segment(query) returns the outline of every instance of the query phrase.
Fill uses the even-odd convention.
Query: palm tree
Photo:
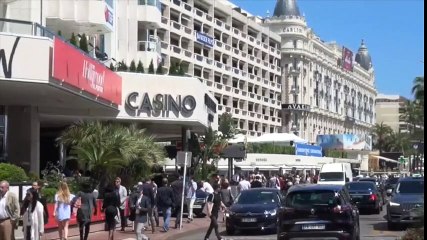
[[[66,146],[71,148],[71,153],[72,157],[78,159],[82,168],[91,172],[91,177],[100,183],[104,183],[109,181],[113,178],[118,175],[136,178],[140,179],[142,174],[147,174],[151,166],[155,163],[163,161],[165,155],[162,148],[154,143],[153,137],[145,135],[145,130],[139,128],[135,125],[128,126],[124,124],[95,121],[91,122],[79,122],[72,125],[64,131],[57,141],[62,143]]]
[[[406,133],[396,132],[392,132],[389,136],[386,142],[386,143],[388,146],[388,150],[391,152],[402,152],[402,156],[403,154],[405,157],[405,152],[406,152],[411,149],[410,146],[409,135]]]
[[[423,106],[420,102],[414,101],[410,101],[412,102],[408,102],[405,108],[404,112],[401,116],[402,120],[406,122],[409,126],[408,125],[408,130],[410,130],[412,137],[412,139],[423,139],[424,114],[424,111]]]
[[[414,95],[416,100],[418,100],[422,102],[424,101],[424,77],[422,76],[418,77],[416,77],[413,82],[413,85],[412,92]]]
[[[385,149],[385,148],[387,144],[387,140],[393,131],[390,126],[387,125],[382,122],[380,124],[376,123],[374,127],[372,133],[375,139],[376,143],[376,148],[379,150],[380,154],[381,155]]]

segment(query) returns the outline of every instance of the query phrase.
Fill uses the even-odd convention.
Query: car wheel
[[[227,235],[231,236],[232,235],[234,234],[235,230],[235,229],[227,227],[226,226],[226,231]]]

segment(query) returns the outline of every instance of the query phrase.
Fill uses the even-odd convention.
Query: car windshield
[[[424,192],[424,181],[403,181],[397,184],[396,193],[405,194],[423,194]]]
[[[321,172],[319,175],[320,181],[342,181],[344,180],[344,176],[343,172]]]
[[[398,182],[399,178],[390,178],[392,179],[388,179],[388,184],[396,184]]]
[[[276,193],[272,191],[242,191],[240,195],[236,198],[235,203],[238,204],[266,204],[279,203],[279,199],[277,193]]]
[[[336,203],[335,192],[333,191],[322,190],[320,191],[306,191],[292,192],[287,195],[286,198],[285,206],[295,208],[310,208],[314,206],[330,206]]]
[[[370,191],[375,190],[375,184],[371,182],[354,182],[350,183],[347,183],[346,185],[348,189],[348,190],[352,191],[359,190],[366,191]]]

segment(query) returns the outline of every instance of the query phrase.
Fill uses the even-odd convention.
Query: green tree
[[[387,125],[382,122],[379,124],[375,124],[372,134],[373,134],[375,143],[374,145],[379,151],[381,155],[384,151],[384,149],[388,143],[388,140],[393,131],[390,126]]]
[[[87,53],[89,52],[88,47],[87,37],[86,37],[85,33],[83,33],[80,39],[79,44],[81,50]]]
[[[205,135],[197,137],[196,135],[192,135],[189,142],[190,147],[193,157],[197,160],[192,163],[192,171],[198,176],[199,180],[206,180],[211,173],[216,169],[213,164],[208,165],[208,160],[213,159],[211,160],[217,161],[222,151],[227,145],[227,141],[221,138],[221,134],[210,127],[205,131]]]
[[[230,139],[234,138],[236,134],[239,134],[240,132],[237,128],[234,121],[231,113],[229,113],[225,112],[219,116],[219,124],[218,129],[222,134],[222,138],[229,140]]]
[[[76,37],[74,33],[72,33],[72,35],[69,42],[71,42],[69,43],[75,46],[78,47],[77,41]]]
[[[163,62],[160,62],[156,70],[156,74],[161,75],[163,75],[164,74],[163,69]]]
[[[128,67],[124,60],[121,60],[123,61],[119,62],[117,70],[120,71],[128,71]]]
[[[414,95],[416,100],[421,101],[419,102],[424,102],[424,77],[422,76],[418,77],[416,77],[413,82],[412,92]]]
[[[136,65],[134,59],[133,61],[132,59],[129,69],[130,72],[136,72],[136,68],[137,70]]]
[[[109,69],[113,71],[115,71],[115,67],[114,67],[113,63],[110,63]]]
[[[169,75],[176,76],[183,76],[185,75],[185,71],[182,65],[183,64],[177,63],[173,64],[172,64],[169,71]]]
[[[57,35],[62,37],[62,33],[60,29],[57,33]]]
[[[136,72],[140,73],[144,73],[144,68],[142,63],[140,59],[138,62],[138,63],[137,67]]]
[[[150,74],[154,74],[155,72],[154,67],[153,60],[151,60],[148,70],[149,75]]]
[[[176,66],[177,65],[171,64],[170,68],[169,69],[169,75],[173,75],[172,76],[176,74],[177,71]]]
[[[139,128],[135,125],[127,125],[119,123],[114,123],[95,121],[89,122],[79,122],[72,125],[61,134],[57,141],[63,144],[71,149],[70,154],[73,158],[78,159],[80,166],[91,172],[91,177],[99,183],[104,183],[109,182],[116,176],[120,176],[131,181],[136,181],[141,179],[142,175],[146,175],[153,164],[161,163],[165,156],[163,148],[156,144],[153,138],[145,133],[145,130]]]
[[[406,104],[405,108],[403,113],[401,114],[400,119],[408,124],[408,130],[410,131],[412,140],[423,140],[424,138],[424,111],[422,102],[418,101],[411,101]]]

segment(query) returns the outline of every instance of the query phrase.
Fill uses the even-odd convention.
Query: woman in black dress
[[[120,205],[120,200],[117,194],[115,193],[114,188],[112,185],[108,185],[105,190],[104,199],[102,209],[102,211],[105,211],[106,231],[109,231],[108,239],[110,240],[114,240],[114,235],[116,226],[116,222],[115,217],[117,216],[118,212],[117,210]]]

